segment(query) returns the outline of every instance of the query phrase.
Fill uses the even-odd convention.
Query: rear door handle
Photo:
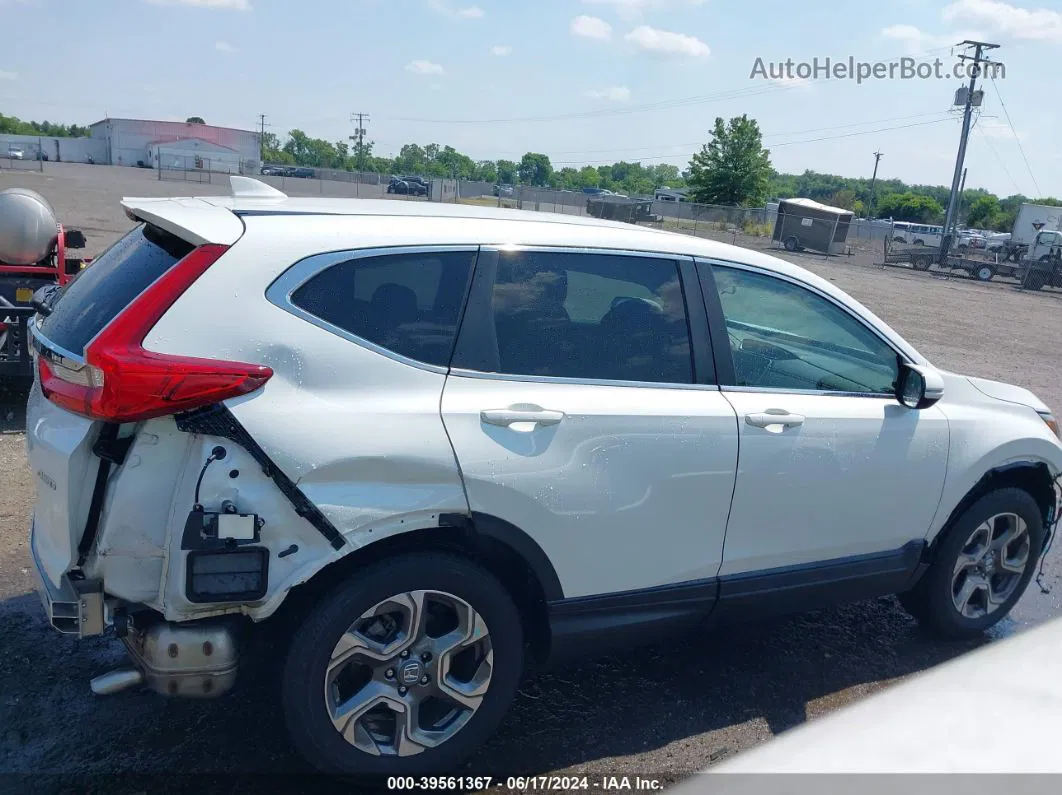
[[[745,419],[747,424],[754,427],[765,428],[772,426],[780,426],[784,428],[797,427],[803,424],[806,418],[802,415],[795,414],[779,409],[769,409],[764,412],[746,414]]]
[[[512,407],[511,408],[486,410],[481,411],[481,421],[487,424],[503,427],[507,427],[519,423],[535,423],[542,426],[550,426],[559,424],[565,417],[564,412],[534,407],[520,408]]]

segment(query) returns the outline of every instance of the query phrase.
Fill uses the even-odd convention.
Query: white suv
[[[1026,588],[1055,524],[1062,451],[1049,409],[1024,388],[939,372],[881,320],[826,281],[772,256],[689,236],[583,218],[426,203],[291,199],[253,180],[235,177],[232,197],[124,200],[127,213],[140,224],[70,283],[33,329],[38,372],[28,404],[27,447],[38,490],[31,543],[43,601],[57,630],[83,636],[112,631],[126,643],[135,667],[93,680],[98,693],[142,683],[165,695],[219,696],[234,682],[244,628],[294,617],[280,697],[295,746],[317,767],[336,774],[405,775],[451,768],[492,735],[528,662],[644,641],[704,620],[787,612],[892,593],[924,624],[950,637],[977,634],[1003,618]]]

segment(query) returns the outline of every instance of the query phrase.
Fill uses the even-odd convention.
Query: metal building
[[[107,162],[112,165],[155,167],[168,156],[171,162],[195,162],[196,157],[210,159],[212,168],[214,160],[225,165],[214,170],[238,172],[242,170],[256,170],[259,157],[259,136],[257,132],[196,123],[108,118],[89,126],[91,138],[106,140]]]

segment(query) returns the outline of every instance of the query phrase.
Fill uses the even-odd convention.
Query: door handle
[[[559,424],[565,417],[564,412],[536,407],[518,408],[513,408],[485,410],[481,411],[481,419],[484,423],[501,427],[507,427],[519,423],[533,423],[543,426],[550,426]]]
[[[784,428],[797,427],[803,424],[806,418],[802,415],[795,414],[779,409],[769,409],[764,412],[746,414],[745,419],[747,424],[754,427],[765,428],[772,426],[780,426]]]

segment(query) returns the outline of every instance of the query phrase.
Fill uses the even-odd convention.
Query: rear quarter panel
[[[396,533],[437,526],[441,514],[469,511],[454,455],[442,423],[439,408],[445,375],[397,362],[308,322],[270,303],[264,294],[271,283],[291,265],[310,254],[361,247],[362,242],[355,233],[327,233],[336,226],[305,217],[247,218],[248,233],[171,308],[145,341],[145,348],[175,354],[267,364],[275,374],[261,391],[229,402],[229,409],[274,462],[332,522],[349,543],[337,553],[304,519],[266,495],[273,492],[283,501],[275,486],[244,492],[241,475],[239,510],[260,513],[266,522],[262,538],[279,550],[295,541],[300,552],[281,560],[288,571],[278,578],[271,571],[270,595],[310,577],[315,571],[349,551]],[[189,490],[214,441],[233,450],[232,442],[201,438],[182,472],[185,509],[174,511],[171,532],[181,524],[193,500]],[[235,466],[228,459],[212,468],[224,473]],[[205,479],[203,503],[208,507],[208,483]]]

